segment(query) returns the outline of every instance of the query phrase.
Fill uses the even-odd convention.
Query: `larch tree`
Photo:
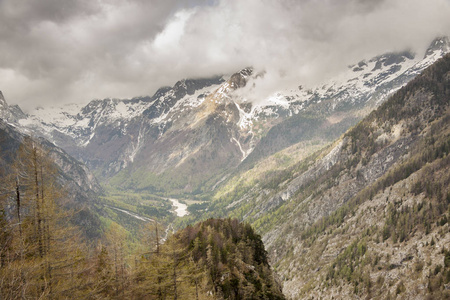
[[[78,275],[84,270],[86,259],[79,250],[84,245],[80,242],[78,230],[69,224],[72,213],[68,207],[61,208],[64,195],[58,180],[58,173],[56,167],[49,158],[49,153],[31,138],[25,138],[19,149],[11,171],[3,180],[9,193],[3,200],[3,207],[8,207],[10,211],[5,214],[8,220],[2,231],[8,232],[8,245],[2,253],[4,260],[0,270],[0,287],[5,298],[42,298],[60,298],[69,295],[73,295],[73,286],[80,286],[83,277]]]

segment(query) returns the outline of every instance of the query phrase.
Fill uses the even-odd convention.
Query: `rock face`
[[[23,113],[23,112],[18,105],[9,106],[6,102],[2,92],[0,90],[0,119],[10,121],[8,122],[17,123],[20,119],[24,119],[28,116],[27,115]]]
[[[389,294],[402,294],[407,298],[421,299],[429,295],[438,299],[450,296],[445,288],[450,278],[450,263],[443,262],[450,257],[450,233],[448,225],[450,197],[449,183],[450,139],[450,55],[447,55],[400,90],[333,144],[281,171],[267,171],[246,187],[244,180],[233,188],[229,186],[219,191],[211,208],[226,214],[239,216],[252,224],[261,232],[271,260],[284,280],[284,293],[291,298],[331,297],[345,299],[352,297],[385,297]],[[251,176],[251,170],[237,176]]]

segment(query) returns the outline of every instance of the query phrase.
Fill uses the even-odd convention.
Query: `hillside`
[[[0,224],[5,228],[0,235],[0,295],[2,299],[32,298],[71,299],[243,299],[285,299],[281,291],[281,287],[268,263],[267,254],[261,239],[248,224],[243,224],[235,219],[211,219],[188,227],[171,236],[162,243],[152,222],[145,224],[141,229],[141,244],[131,249],[126,242],[124,232],[118,227],[111,227],[105,234],[101,242],[94,248],[84,243],[76,234],[76,229],[62,221],[67,215],[50,206],[47,198],[44,210],[37,210],[46,213],[37,216],[44,218],[41,232],[32,230],[36,227],[41,227],[31,216],[23,216],[21,230],[11,229],[11,223],[0,210]],[[154,228],[157,235],[152,235]]]
[[[100,221],[95,208],[98,198],[104,191],[87,167],[76,160],[61,149],[42,138],[34,139],[21,133],[15,128],[0,120],[0,176],[1,188],[0,209],[5,210],[10,215],[15,208],[14,204],[17,191],[22,193],[22,197],[28,198],[33,185],[29,184],[32,171],[24,169],[26,165],[31,163],[34,154],[36,155],[34,164],[39,172],[43,182],[52,181],[52,189],[57,189],[61,199],[58,205],[77,211],[72,218],[73,223],[81,225],[85,235],[91,238],[99,238],[101,233]]]
[[[218,191],[206,215],[224,214],[237,217],[251,223],[262,235],[272,262],[283,279],[284,293],[293,298],[328,296],[347,298],[350,294],[386,297],[388,293],[420,298],[430,295],[442,297],[449,282],[447,256],[450,240],[448,227],[449,181],[449,152],[450,56],[447,55],[412,81],[330,146],[307,157],[297,154],[300,160],[292,162],[284,151],[276,155],[271,160],[285,163],[285,167],[253,174],[251,169]],[[301,147],[293,153],[301,153]]]
[[[210,219],[203,222],[195,224],[177,232],[166,241],[155,254],[146,259],[142,258],[143,269],[138,269],[138,278],[144,282],[138,285],[137,292],[147,295],[162,293],[164,297],[171,297],[185,299],[285,299],[281,291],[281,287],[269,265],[266,251],[259,235],[254,232],[250,225],[240,223],[235,219]],[[157,285],[157,272],[162,272],[164,279]],[[148,269],[148,262],[152,265],[154,269]],[[173,284],[179,282],[178,287]],[[145,282],[146,278],[151,282]]]
[[[450,102],[450,57],[448,55],[400,91],[343,137],[339,158],[333,166],[312,184],[314,192],[301,190],[294,201],[302,201],[302,207],[291,214],[297,221],[289,226],[277,226],[265,237],[274,243],[269,248],[277,253],[274,257],[284,271],[285,287],[291,295],[333,295],[344,299],[351,294],[363,296],[380,297],[399,294],[405,298],[444,298],[449,296],[446,287],[450,281],[449,254],[450,237],[447,221],[450,215],[449,206],[449,190]],[[281,232],[287,233],[289,244],[273,238]],[[285,257],[278,251],[284,249]],[[295,253],[303,253],[299,258]]]

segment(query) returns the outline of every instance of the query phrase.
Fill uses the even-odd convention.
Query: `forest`
[[[125,230],[114,222],[100,226],[101,236],[93,239],[76,223],[78,207],[65,200],[67,195],[59,180],[57,169],[44,148],[31,138],[25,138],[19,148],[9,171],[2,175],[2,192],[0,202],[0,299],[202,299],[284,299],[281,288],[269,265],[266,251],[259,235],[254,232],[250,225],[240,223],[235,219],[210,219],[185,228],[164,239],[161,233],[162,227],[157,220],[142,223],[132,243]]]

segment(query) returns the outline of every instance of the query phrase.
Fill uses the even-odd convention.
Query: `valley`
[[[199,200],[210,198],[214,189],[223,178],[229,178],[234,172],[250,168],[259,161],[284,149],[303,141],[320,140],[332,142],[393,93],[449,50],[448,38],[441,38],[432,42],[425,53],[391,52],[367,59],[353,65],[336,77],[312,87],[297,86],[279,91],[266,99],[253,102],[249,96],[241,95],[241,91],[258,79],[259,74],[254,74],[250,67],[230,75],[217,76],[209,79],[182,79],[172,87],[161,87],[154,95],[129,99],[111,99],[95,100],[83,107],[73,105],[65,107],[39,108],[26,115],[11,109],[3,109],[6,119],[24,132],[48,139],[88,166],[103,184],[130,191],[141,191],[177,198],[193,198]]]
[[[177,295],[177,277],[173,288],[158,272],[170,267],[184,275],[197,274],[203,280],[183,281],[180,292],[192,297],[199,286],[203,297],[249,297],[257,294],[268,299],[333,298],[389,298],[393,295],[407,299],[445,298],[449,296],[450,272],[449,124],[450,44],[448,38],[438,38],[431,43],[423,55],[404,51],[387,53],[360,61],[335,78],[313,87],[298,86],[280,91],[263,100],[254,101],[242,91],[252,85],[262,74],[255,74],[253,68],[245,68],[233,74],[201,79],[182,79],[173,86],[160,88],[154,95],[125,99],[94,100],[84,106],[40,108],[25,115],[18,106],[9,106],[0,92],[2,167],[6,193],[23,190],[25,197],[31,197],[29,185],[19,186],[21,159],[16,156],[27,144],[31,152],[42,146],[42,160],[53,166],[57,184],[51,186],[51,191],[64,188],[69,196],[60,206],[76,212],[73,223],[85,229],[81,236],[98,243],[94,256],[83,258],[103,264],[102,257],[111,260],[110,267],[86,277],[86,293],[98,291],[91,286],[99,278],[105,279],[99,293],[108,298],[112,290],[140,299],[147,293]],[[1,220],[14,221],[15,196],[4,196]],[[28,168],[38,183],[32,183],[44,196],[45,171]],[[121,258],[122,285],[108,291],[109,280],[120,282],[117,262]],[[40,226],[29,214],[29,227]],[[31,205],[28,211],[40,211],[39,205]],[[154,266],[155,273],[143,267],[145,263]],[[159,257],[161,247],[167,256]],[[19,261],[19,255],[7,253]],[[146,282],[159,283],[148,287]]]

